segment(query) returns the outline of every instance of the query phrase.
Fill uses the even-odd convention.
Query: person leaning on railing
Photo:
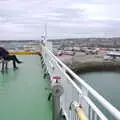
[[[12,59],[13,63],[13,68],[15,69],[19,68],[16,66],[16,63],[21,64],[23,62],[19,60],[18,59],[16,56],[17,55],[13,55],[9,54],[9,53],[5,48],[1,47],[0,48],[0,58],[2,58],[7,61],[11,61]]]

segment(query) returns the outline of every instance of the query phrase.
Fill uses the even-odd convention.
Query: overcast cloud
[[[23,39],[21,40],[34,39],[40,39],[41,36],[44,31],[44,24],[47,23],[48,37],[49,39],[54,38],[60,38],[81,37],[93,37],[114,36],[120,36],[120,13],[119,15],[120,7],[120,0],[0,0],[0,40],[18,40]]]

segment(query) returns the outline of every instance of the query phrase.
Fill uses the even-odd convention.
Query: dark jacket
[[[0,47],[0,57],[5,57],[9,55],[8,51],[6,49],[2,47]]]

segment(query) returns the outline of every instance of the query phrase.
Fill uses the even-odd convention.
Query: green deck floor
[[[49,103],[47,99],[49,92],[48,88],[47,90],[45,89],[49,87],[49,85],[48,81],[43,79],[43,73],[41,69],[40,59],[39,56],[31,55],[20,55],[22,56],[18,56],[24,63],[20,65],[18,65],[19,67],[19,69],[15,71],[12,68],[12,63],[8,63],[10,64],[9,67],[8,72],[2,73],[0,71],[0,120],[52,120],[52,105],[50,101]]]

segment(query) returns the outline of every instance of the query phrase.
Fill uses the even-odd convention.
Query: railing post
[[[89,111],[89,106],[85,100],[84,101],[83,97],[81,97],[81,104],[84,109],[85,112],[88,117]],[[88,90],[83,86],[82,85],[82,90],[83,96],[88,96]]]
[[[61,114],[60,100],[60,96],[63,94],[64,90],[62,86],[60,84],[56,83],[56,85],[52,86],[52,91],[53,97],[52,95],[53,105],[53,120],[60,120]]]

